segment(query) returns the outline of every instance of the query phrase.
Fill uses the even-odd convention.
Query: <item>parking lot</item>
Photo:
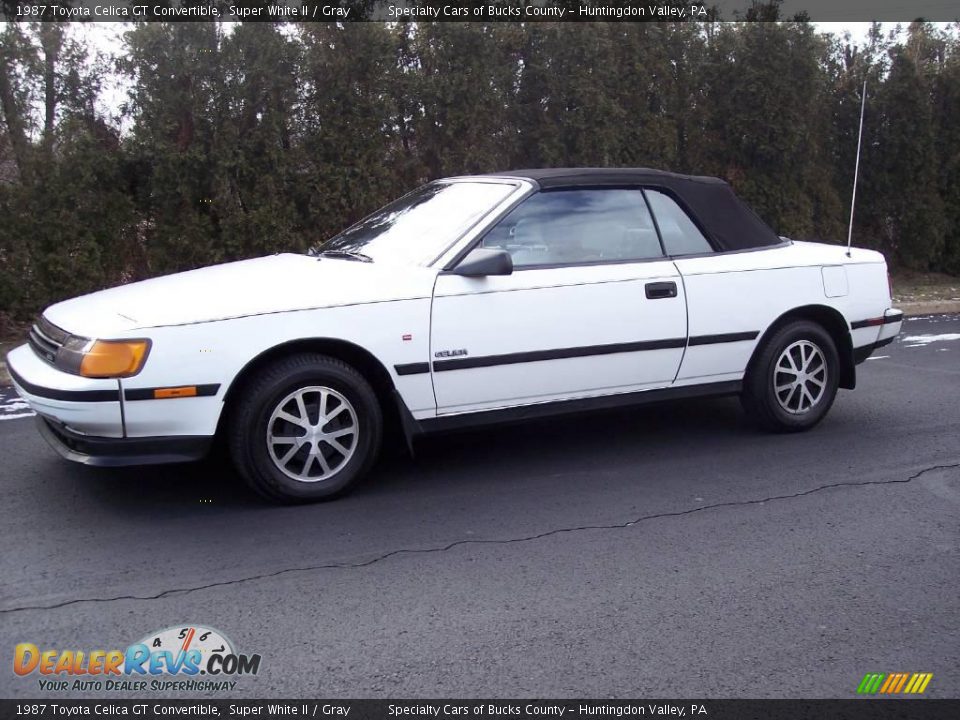
[[[260,674],[239,679],[233,697],[439,697],[443,696],[638,697],[851,697],[866,672],[933,672],[928,697],[960,697],[960,315],[908,319],[899,340],[860,367],[857,391],[842,391],[826,422],[805,435],[766,435],[749,428],[735,399],[688,402],[532,423],[423,440],[414,459],[393,453],[358,491],[338,502],[302,507],[266,506],[246,490],[223,463],[103,471],[69,464],[45,446],[24,409],[8,402],[0,420],[2,577],[0,647],[9,659],[19,641],[51,648],[123,648],[155,630],[191,622],[218,628],[243,652],[262,655]],[[0,672],[0,697],[39,697],[36,676],[18,678],[8,667]]]

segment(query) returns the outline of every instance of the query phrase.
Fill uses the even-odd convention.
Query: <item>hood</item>
[[[97,292],[52,305],[44,313],[48,320],[70,333],[91,337],[109,337],[114,334],[153,327],[219,320],[260,314],[423,297],[430,296],[436,271],[420,267],[370,263],[331,258],[319,258],[297,254],[281,254],[224,264],[147,280]]]

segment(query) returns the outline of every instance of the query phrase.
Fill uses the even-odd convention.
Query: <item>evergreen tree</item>
[[[152,274],[161,274],[228,259],[214,208],[214,198],[224,182],[218,155],[221,127],[218,98],[223,88],[223,70],[220,56],[221,26],[211,23],[140,23],[126,35],[127,51],[119,66],[133,81],[129,109],[134,121],[129,146],[133,168],[131,177],[142,224],[141,229]]]
[[[645,166],[724,177],[778,232],[801,239],[840,240],[845,238],[864,79],[868,92],[854,241],[886,252],[892,265],[960,273],[960,42],[957,34],[919,21],[885,35],[875,23],[865,43],[818,34],[805,16],[782,21],[780,0],[754,2],[740,23],[314,23],[292,24],[144,23],[131,25],[115,67],[132,83],[123,122],[103,117],[96,101],[111,70],[91,57],[67,24],[9,22],[0,28],[0,321],[28,317],[50,302],[103,286],[227,260],[280,251],[302,251],[422,182],[441,176],[524,167],[584,165]]]
[[[943,257],[938,266],[942,271],[960,275],[960,123],[956,122],[960,114],[960,39],[954,37],[948,44],[947,57],[937,80],[935,95],[934,118],[936,137],[936,152],[939,158],[938,183],[943,204],[944,220],[944,236]]]
[[[398,29],[392,30],[380,24],[330,24],[306,23],[301,30],[303,60],[302,75],[299,79],[302,108],[300,137],[301,149],[294,172],[303,194],[301,209],[304,215],[305,246],[326,238],[374,210],[393,196],[410,189],[408,159],[402,155],[397,140],[402,130],[397,93],[409,87],[398,62]]]
[[[877,98],[882,120],[877,129],[874,153],[880,156],[874,161],[879,177],[873,184],[876,193],[875,204],[878,208],[880,239],[905,266],[919,270],[930,270],[943,248],[944,222],[942,202],[938,188],[938,165],[934,140],[934,125],[929,88],[915,65],[901,47],[895,50],[889,75],[881,88]]]

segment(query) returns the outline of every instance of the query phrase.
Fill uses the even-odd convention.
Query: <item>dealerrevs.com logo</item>
[[[14,653],[14,672],[21,677],[37,676],[40,691],[57,691],[136,692],[143,691],[233,691],[237,685],[236,676],[257,675],[262,660],[259,654],[243,654],[236,652],[232,643],[218,630],[198,625],[172,626],[151,634],[122,650],[87,650],[42,648],[32,643],[17,643]]]

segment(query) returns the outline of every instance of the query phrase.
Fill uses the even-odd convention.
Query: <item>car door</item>
[[[798,281],[796,270],[785,268],[763,270],[755,253],[717,253],[701,229],[675,198],[661,188],[647,188],[644,192],[657,224],[664,247],[683,277],[689,322],[688,345],[675,383],[679,385],[702,384],[737,380],[742,377],[762,329],[785,309],[782,304],[792,297],[791,290]],[[767,261],[774,268],[781,262],[767,255]]]
[[[515,266],[511,275],[467,277],[448,272],[439,275],[434,292],[431,332],[431,370],[439,414],[455,413],[658,388],[671,385],[677,373],[686,343],[687,323],[683,283],[673,263],[664,257],[658,234],[641,190],[634,188],[544,190],[529,197],[483,235],[480,246],[507,250]]]

